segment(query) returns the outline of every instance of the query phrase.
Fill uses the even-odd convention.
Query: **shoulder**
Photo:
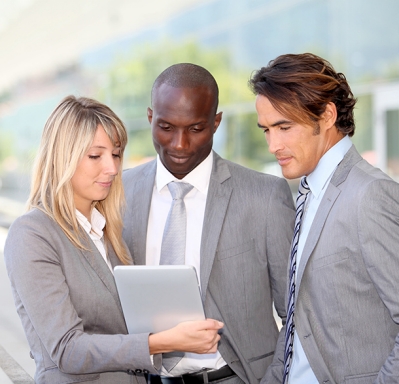
[[[366,190],[373,187],[378,186],[389,186],[395,189],[399,187],[399,184],[390,177],[385,173],[378,168],[371,165],[365,160],[360,160],[352,169],[348,176],[347,180],[353,188],[358,188],[361,190]]]
[[[144,177],[145,177],[151,174],[155,174],[156,168],[156,159],[153,160],[148,162],[137,166],[132,168],[125,169],[122,174],[123,183],[126,184],[137,180],[137,178]]]
[[[21,260],[27,260],[36,259],[41,257],[45,258],[48,253],[48,249],[56,249],[59,245],[65,241],[66,237],[57,223],[40,209],[35,208],[16,219],[9,228],[8,235],[5,243],[4,252],[5,259]]]
[[[278,187],[288,185],[286,180],[282,178],[276,176],[253,170],[233,162],[220,158],[221,164],[225,164],[230,172],[231,177],[233,182],[242,185],[247,184],[255,186],[259,185],[263,187],[266,186],[270,187],[274,186]]]
[[[350,188],[357,191],[366,190],[370,184],[382,182],[395,183],[389,176],[378,168],[374,167],[369,163],[359,154],[354,145],[352,145],[338,166],[332,177],[331,184],[341,189]]]
[[[376,207],[384,205],[387,206],[398,206],[399,202],[399,184],[382,171],[369,164],[366,160],[361,160],[352,167],[346,178],[338,187],[341,191],[341,198],[344,201],[352,201],[354,206],[358,206],[360,210],[364,207]]]
[[[212,176],[213,181],[210,186],[216,187],[220,183],[221,188],[230,188],[233,192],[233,201],[244,206],[271,206],[277,210],[281,204],[291,209],[293,205],[292,193],[286,179],[253,170],[227,160],[219,158],[215,163],[215,169]]]
[[[41,210],[37,208],[34,208],[16,219],[14,221],[10,227],[9,231],[9,235],[17,231],[32,229],[46,231],[49,226],[53,227],[55,223],[53,219],[49,217],[46,213]]]
[[[43,211],[37,208],[35,208],[16,219],[12,224],[9,229],[6,243],[13,244],[16,246],[28,246],[32,243],[48,243],[53,245],[61,240],[63,241],[66,236],[59,225],[54,219],[49,216]]]

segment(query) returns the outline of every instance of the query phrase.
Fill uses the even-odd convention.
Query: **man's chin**
[[[174,176],[179,179],[180,179],[184,178],[187,174],[191,172],[193,168],[188,168],[186,167],[182,168],[174,166],[169,166],[164,164],[167,170]]]
[[[284,167],[281,167],[281,169],[283,177],[289,180],[291,180],[296,179],[302,177],[296,172],[291,170],[291,171],[288,169],[284,169]]]

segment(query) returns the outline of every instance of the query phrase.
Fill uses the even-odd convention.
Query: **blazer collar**
[[[361,156],[356,149],[353,144],[344,157],[344,158],[338,166],[331,180],[331,185],[337,186],[344,182],[353,166],[362,160]]]
[[[302,254],[296,281],[297,291],[298,291],[305,268],[312,253],[317,243],[329,213],[338,197],[341,191],[339,187],[347,178],[351,170],[362,158],[353,145],[352,145],[335,171],[324,195],[312,224]]]
[[[208,283],[214,260],[220,235],[228,206],[233,188],[228,181],[231,177],[230,171],[226,162],[218,155],[214,152],[213,166],[211,176],[208,192],[203,225],[201,243],[201,248],[200,252],[201,258],[201,268],[200,275],[202,296],[203,302],[205,302]]]
[[[148,163],[148,166],[144,167],[142,173],[137,176],[137,182],[134,183],[134,190],[129,192],[135,195],[131,209],[134,214],[130,217],[134,217],[132,224],[132,233],[135,234],[132,240],[133,244],[133,256],[134,264],[142,265],[146,265],[146,243],[148,222],[152,196],[152,193],[154,186],[156,171],[156,159]]]
[[[118,306],[121,311],[122,310],[114,278],[112,273],[103,258],[94,244],[90,239],[86,233],[84,233],[85,237],[84,245],[85,245],[87,249],[81,251],[81,252],[91,267],[96,273],[110,292]],[[108,245],[107,250],[113,267],[118,263],[120,264],[119,260],[116,255],[112,247],[113,246]]]

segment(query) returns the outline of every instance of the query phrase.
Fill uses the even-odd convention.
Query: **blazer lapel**
[[[200,256],[200,274],[202,297],[203,302],[205,302],[207,287],[221,231],[232,191],[232,187],[224,182],[231,177],[227,164],[214,152],[214,158],[213,165],[208,192],[206,205],[202,232]]]
[[[81,250],[81,252],[91,267],[96,273],[100,279],[104,284],[110,292],[121,311],[122,310],[113,275],[108,266],[96,247],[91,240],[87,238],[85,246],[89,249],[85,250]],[[110,260],[115,261],[116,257],[113,249],[110,245],[107,250],[110,255]],[[112,262],[112,266],[114,266]]]
[[[300,284],[301,280],[307,263],[319,238],[325,222],[332,207],[337,198],[341,191],[333,185],[331,183],[327,188],[327,189],[318,209],[315,217],[311,226],[301,257],[297,276],[296,285],[298,291]],[[296,299],[298,295],[296,295],[295,298]]]
[[[334,173],[321,202],[309,232],[302,254],[298,272],[296,284],[298,290],[300,285],[306,265],[315,247],[320,236],[326,220],[330,211],[339,195],[341,191],[339,185],[345,181],[349,173],[355,164],[362,160],[362,158],[353,145],[348,151]]]
[[[146,248],[147,226],[152,196],[154,185],[156,170],[156,160],[150,162],[148,167],[143,171],[142,176],[135,182],[134,187],[135,189],[133,193],[135,197],[131,208],[134,213],[132,216],[132,233],[135,234],[133,238],[133,256],[134,264],[145,265],[146,261]]]

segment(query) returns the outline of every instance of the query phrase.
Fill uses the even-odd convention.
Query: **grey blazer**
[[[382,172],[365,162],[353,145],[336,170],[321,202],[304,248],[298,271],[295,317],[296,329],[310,364],[319,382],[324,383],[370,384],[375,383],[399,383],[399,185]],[[267,383],[281,383],[283,343],[278,346],[278,356],[265,379]]]
[[[245,383],[258,383],[272,360],[277,339],[279,333],[273,315],[272,305],[274,301],[279,316],[285,320],[286,269],[293,228],[294,210],[291,192],[286,181],[282,179],[250,170],[222,159],[214,152],[214,161],[207,198],[201,244],[201,277],[202,297],[207,317],[223,321],[225,325],[219,347],[219,351],[224,359]],[[125,226],[123,236],[133,256],[135,264],[145,264],[147,225],[156,171],[156,160],[144,165],[125,171],[123,175],[127,205],[124,222]]]
[[[86,236],[88,251],[78,250],[70,241],[58,225],[40,210],[34,209],[17,219],[11,227],[5,245],[4,255],[17,310],[22,322],[37,369],[35,376],[36,383],[84,383],[88,382],[105,383],[144,383],[143,370],[155,372],[150,360],[148,345],[148,334],[128,335],[113,276],[104,260],[91,240]],[[109,256],[113,267],[119,263],[113,249],[109,249]]]

